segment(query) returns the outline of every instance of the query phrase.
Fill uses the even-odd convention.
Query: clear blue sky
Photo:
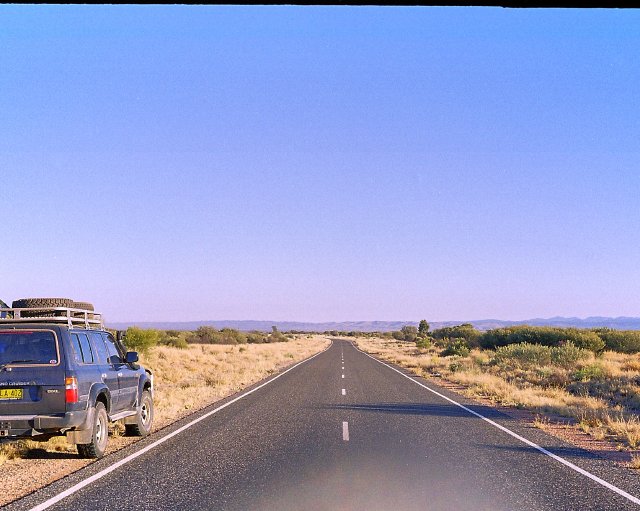
[[[323,320],[514,319],[560,315],[640,315],[640,10],[510,10],[497,8],[117,7],[0,5],[0,216],[2,222],[0,298],[6,301],[25,296],[65,296],[94,302],[110,321],[232,319]]]

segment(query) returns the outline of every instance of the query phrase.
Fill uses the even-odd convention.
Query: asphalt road
[[[338,340],[326,351],[127,462],[127,458],[188,423],[191,417],[9,506],[7,510],[30,509],[119,461],[126,463],[47,508],[54,510],[309,510],[420,511],[507,510],[623,510],[640,508],[634,502],[430,391],[357,350],[351,343]],[[518,422],[490,408],[478,405],[420,379],[416,379],[593,475],[636,497],[640,497],[640,476]]]

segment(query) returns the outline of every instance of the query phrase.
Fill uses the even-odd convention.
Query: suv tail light
[[[78,403],[78,382],[76,377],[66,377],[65,380],[65,399],[66,403]]]

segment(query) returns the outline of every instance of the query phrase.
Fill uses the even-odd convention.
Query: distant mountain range
[[[153,328],[163,330],[194,330],[201,326],[212,326],[218,329],[225,328],[231,328],[243,331],[257,330],[262,331],[270,331],[274,324],[281,331],[294,330],[298,331],[321,332],[334,330],[341,331],[361,331],[365,332],[398,330],[406,325],[418,326],[418,321],[354,321],[317,323],[305,322],[278,321],[234,320],[221,320],[219,321],[162,322],[125,322],[107,323],[108,327],[116,329],[125,329],[131,326],[137,326],[141,328]],[[457,325],[464,323],[471,323],[478,329],[483,331],[508,326],[525,324],[535,326],[575,327],[580,328],[609,327],[617,329],[640,330],[640,317],[590,317],[586,318],[566,317],[554,317],[552,318],[538,318],[520,321],[499,320],[491,319],[464,321],[430,321],[431,329]]]

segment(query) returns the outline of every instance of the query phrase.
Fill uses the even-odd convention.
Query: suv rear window
[[[52,331],[27,331],[13,330],[11,331],[0,331],[0,365],[28,365],[37,364],[54,365],[59,362],[58,352],[56,339]]]

